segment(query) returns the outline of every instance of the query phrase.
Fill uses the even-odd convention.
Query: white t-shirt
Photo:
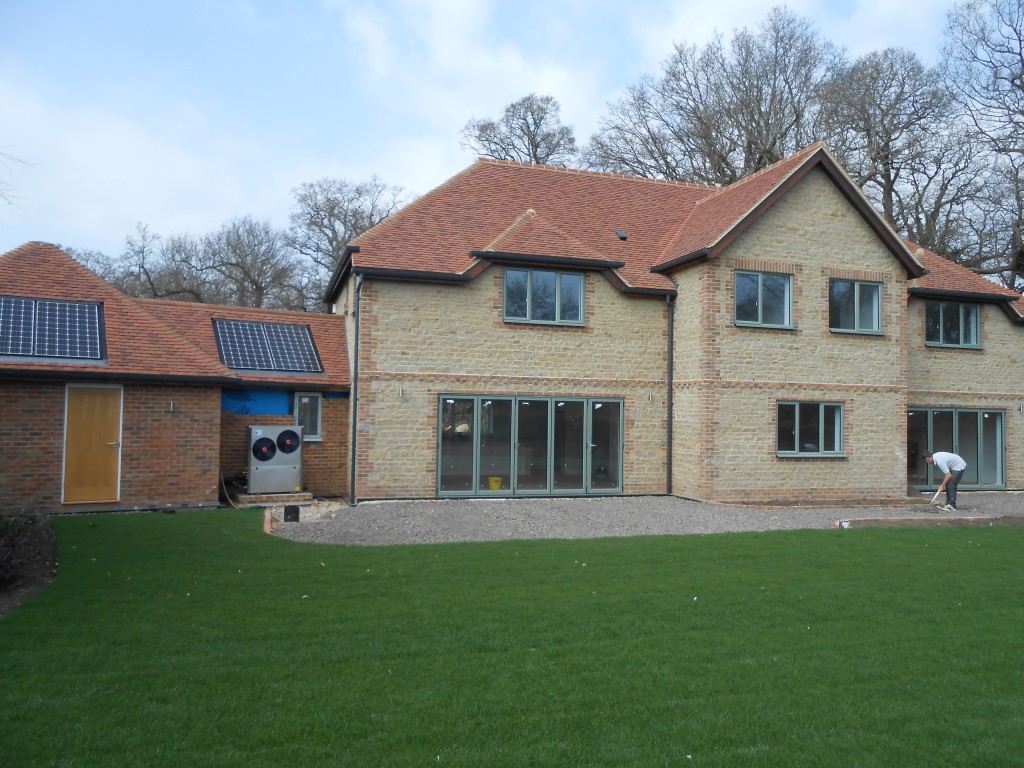
[[[943,474],[947,474],[955,470],[961,471],[966,469],[966,463],[962,458],[955,454],[946,452],[935,452],[932,457],[934,464]]]

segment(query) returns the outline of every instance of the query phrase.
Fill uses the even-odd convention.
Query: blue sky
[[[644,74],[657,74],[675,42],[703,44],[717,31],[729,35],[736,27],[756,27],[773,4],[748,0],[518,0],[339,0],[275,2],[268,0],[0,0],[0,152],[18,160],[0,165],[0,177],[16,196],[10,205],[0,204],[0,253],[33,239],[117,255],[139,221],[160,235],[210,233],[232,218],[249,215],[286,228],[294,187],[326,176],[361,182],[375,175],[414,194],[425,193],[472,162],[475,155],[460,147],[459,131],[470,118],[498,117],[505,105],[531,92],[555,96],[581,144],[590,137],[609,103]],[[787,7],[814,22],[821,34],[854,56],[891,46],[907,47],[929,64],[936,62],[951,0],[793,0]]]

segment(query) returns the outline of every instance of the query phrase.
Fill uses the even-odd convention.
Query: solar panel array
[[[100,305],[92,303],[8,297],[0,297],[0,355],[12,355],[80,359],[102,359],[104,354],[103,345],[102,317]]]
[[[322,372],[323,368],[309,326],[214,319],[214,330],[222,362],[230,368],[252,370],[271,370],[301,372]]]

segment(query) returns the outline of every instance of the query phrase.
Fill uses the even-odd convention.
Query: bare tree
[[[199,274],[216,276],[216,282],[230,289],[230,300],[224,303],[252,307],[297,308],[294,282],[297,265],[285,245],[283,234],[273,229],[268,221],[256,221],[249,217],[235,219],[224,225],[219,232],[204,238],[197,270]]]
[[[808,21],[783,8],[775,7],[757,31],[736,30],[727,48],[720,36],[702,48],[679,44],[665,64],[660,78],[644,78],[611,108],[584,152],[585,165],[598,169],[714,184],[727,184],[779,160],[815,140],[820,87],[832,78],[842,62],[841,53],[814,30]]]
[[[946,64],[955,93],[978,133],[999,153],[1024,153],[1024,4],[1019,0],[970,0],[958,6],[949,14],[945,50]]]
[[[572,127],[560,124],[560,104],[551,96],[542,96],[532,93],[506,106],[502,117],[497,120],[485,119],[471,119],[461,131],[462,145],[471,149],[481,156],[497,159],[561,166],[571,166],[577,154],[576,142]]]
[[[345,245],[353,239],[390,216],[409,201],[409,196],[402,187],[387,185],[374,175],[369,182],[352,183],[341,179],[325,178],[301,185],[293,191],[295,205],[290,215],[290,226],[284,242],[308,262],[301,270],[303,290],[309,306],[317,303],[322,296],[328,280],[340,262]]]
[[[14,202],[15,197],[13,184],[7,180],[13,166],[23,164],[20,160],[7,154],[0,152],[0,201],[10,204]]]

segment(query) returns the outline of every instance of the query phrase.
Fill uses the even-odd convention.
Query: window
[[[294,409],[295,425],[302,427],[303,440],[321,440],[322,395],[318,393],[308,393],[300,392],[295,394]]]
[[[932,301],[925,304],[926,344],[949,346],[974,347],[979,346],[979,306],[975,304],[965,304],[957,302],[944,302]]]
[[[584,276],[580,274],[549,271],[508,268],[505,272],[504,319],[508,321],[559,324],[583,325],[583,296]]]
[[[96,303],[77,302],[0,296],[0,355],[101,360],[105,358],[103,313],[101,305]]]
[[[780,402],[777,406],[777,451],[778,455],[801,456],[837,456],[842,454],[843,446],[843,408],[839,403],[793,402]]]
[[[829,321],[831,330],[865,333],[879,333],[881,329],[881,285],[876,283],[842,280],[832,280],[830,284],[829,311]]]
[[[779,274],[736,271],[735,276],[735,320],[737,324],[785,328],[791,327],[791,298],[792,276]]]

